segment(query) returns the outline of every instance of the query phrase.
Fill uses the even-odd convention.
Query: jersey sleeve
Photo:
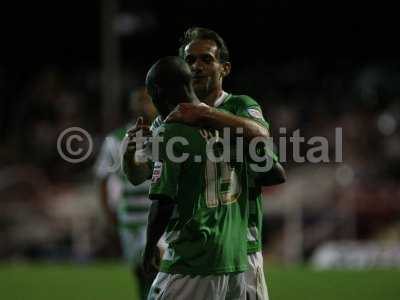
[[[243,95],[237,98],[236,101],[237,108],[236,115],[239,116],[249,118],[255,121],[261,125],[268,129],[270,128],[269,124],[264,117],[263,114],[262,110],[260,106],[255,100],[248,96]]]
[[[100,152],[94,167],[94,172],[97,178],[101,179],[105,179],[113,173],[115,173],[116,169],[115,167],[120,163],[119,146],[118,142],[115,138],[111,136],[107,136],[104,141],[101,148]]]
[[[248,96],[243,95],[239,97],[237,105],[237,115],[240,116],[252,119],[265,128],[270,129],[270,126],[263,114],[262,110],[260,106],[255,100]],[[275,165],[279,160],[279,159],[273,148],[274,146],[272,141],[268,141],[264,144],[260,142],[255,149],[255,155],[260,158],[262,157],[266,158],[257,162],[250,158],[250,163],[257,166],[259,170],[268,170],[263,168],[267,163],[268,160],[272,160],[272,164]],[[249,175],[251,179],[252,179],[258,176],[256,171],[252,168],[249,168]],[[254,180],[250,180],[251,183]]]
[[[259,124],[268,129],[270,129],[270,126],[263,114],[261,107],[257,101],[246,95],[243,95],[237,98],[236,101],[237,106],[236,115],[239,116],[249,118],[255,121]],[[273,150],[272,147],[257,147],[256,151],[257,156],[267,155],[268,157],[272,158],[274,162],[278,162],[278,157]]]
[[[160,200],[165,199],[170,200],[174,200],[178,193],[179,180],[181,172],[181,168],[182,164],[173,161],[170,153],[167,153],[167,143],[175,136],[173,127],[167,127],[163,134],[159,134],[158,136],[163,138],[162,142],[159,145],[159,159],[154,162],[150,188],[149,193],[149,198],[152,200]],[[177,157],[181,155],[183,150],[177,142],[172,149],[173,155]]]

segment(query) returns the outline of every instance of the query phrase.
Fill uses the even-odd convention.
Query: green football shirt
[[[166,240],[168,247],[161,263],[160,271],[168,273],[203,275],[220,274],[246,271],[248,267],[247,258],[247,235],[249,208],[246,163],[238,163],[214,162],[208,158],[207,151],[216,151],[211,145],[212,132],[201,129],[180,124],[163,124],[157,130],[156,136],[162,137],[163,141],[159,145],[159,160],[155,162],[149,194],[150,199],[159,199],[176,202],[175,210],[166,230]],[[178,162],[171,157],[171,153],[177,157],[187,156],[184,161]],[[182,140],[176,142],[177,138]]]
[[[248,253],[251,254],[262,250],[262,235],[261,237],[262,230],[263,210],[262,203],[263,199],[262,194],[261,187],[256,185],[254,179],[257,174],[248,165],[247,170],[248,179],[247,179],[249,190],[248,192],[249,196],[249,219],[247,236],[248,246]],[[263,116],[262,110],[259,104],[255,100],[248,96],[244,95],[240,95],[226,94],[220,103],[215,106],[223,111],[231,113],[237,116],[250,118],[266,128],[269,129],[269,124]],[[158,116],[153,123],[151,129],[155,130],[164,123],[160,119]],[[266,150],[273,159],[274,163],[278,161],[278,157],[273,152]],[[262,156],[264,149],[257,148],[257,155]]]

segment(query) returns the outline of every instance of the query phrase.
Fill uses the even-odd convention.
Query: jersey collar
[[[217,107],[221,105],[225,101],[229,94],[224,91],[222,91],[222,93],[220,97],[216,99],[216,101],[214,103],[214,107]]]

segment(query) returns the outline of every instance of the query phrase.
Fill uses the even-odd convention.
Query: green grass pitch
[[[120,263],[100,263],[83,265],[69,264],[19,264],[1,263],[0,268],[0,299],[10,300],[91,300],[136,299],[136,283],[130,277],[129,270]],[[400,270],[324,271],[314,271],[308,268],[300,267],[285,267],[274,266],[266,268],[267,282],[271,300],[342,300],[346,299],[353,300],[400,300]]]

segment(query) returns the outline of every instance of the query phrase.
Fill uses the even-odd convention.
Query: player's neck
[[[220,89],[216,89],[209,94],[209,95],[202,99],[201,100],[206,103],[206,104],[210,106],[214,106],[215,101],[221,96],[223,92],[222,88],[218,88]]]

